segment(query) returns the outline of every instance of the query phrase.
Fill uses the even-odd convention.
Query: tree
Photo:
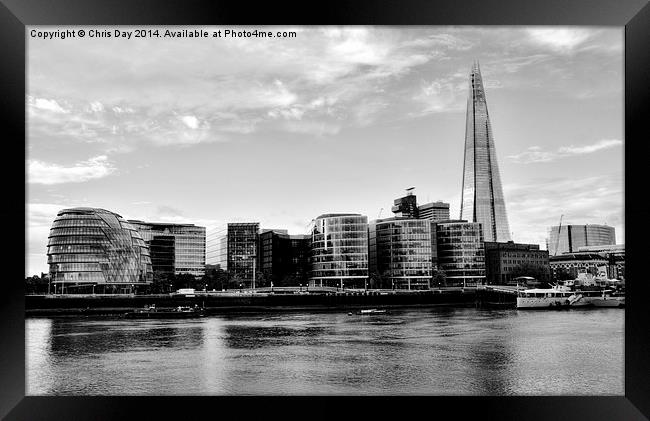
[[[37,275],[33,275],[35,276],[25,278],[25,294],[45,294],[48,292],[49,280],[46,276],[42,278]]]
[[[510,272],[512,279],[519,277],[524,276],[532,277],[539,281],[544,282],[549,280],[550,276],[549,272],[550,272],[549,268],[546,266],[537,265],[525,262],[518,265]]]
[[[437,268],[434,274],[433,278],[433,282],[432,286],[439,287],[446,287],[447,285],[447,277],[446,273],[443,269],[439,268]]]

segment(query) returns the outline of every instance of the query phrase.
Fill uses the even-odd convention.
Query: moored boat
[[[587,307],[624,307],[625,303],[625,295],[617,294],[610,290],[576,290],[565,285],[555,285],[550,288],[527,289],[522,291],[518,294],[516,308],[521,309],[544,308],[564,308]]]
[[[591,301],[595,307],[609,307],[620,308],[625,307],[625,296],[621,294],[606,290],[607,291],[603,291],[601,295],[593,297]]]
[[[187,306],[179,306],[175,308],[163,309],[158,309],[154,305],[150,306],[146,306],[142,309],[140,309],[123,314],[125,318],[140,319],[146,319],[150,318],[161,319],[186,318],[201,317],[204,315],[204,309],[197,306],[193,307]]]

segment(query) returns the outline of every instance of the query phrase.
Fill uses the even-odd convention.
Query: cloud
[[[70,111],[65,109],[55,100],[46,99],[42,98],[36,98],[32,96],[28,96],[28,105],[31,110],[42,110],[50,112],[66,114]]]
[[[386,86],[410,73],[422,65],[445,57],[451,51],[462,51],[473,47],[474,43],[452,32],[418,28],[409,29],[385,27],[342,27],[294,28],[300,35],[289,42],[261,39],[254,43],[244,39],[224,39],[222,43],[200,42],[178,39],[161,42],[150,38],[137,45],[120,39],[94,39],[91,44],[79,42],[46,44],[34,39],[30,40],[28,72],[30,95],[46,98],[63,98],[71,107],[56,106],[61,101],[47,105],[53,110],[66,111],[72,107],[70,118],[55,120],[50,116],[30,115],[29,129],[49,137],[57,136],[72,141],[106,143],[106,150],[117,151],[131,150],[142,141],[164,146],[232,140],[231,134],[250,134],[261,128],[292,131],[297,127],[303,130],[313,127],[316,134],[322,134],[321,126],[356,127],[370,124],[389,112],[389,107],[359,105],[370,95],[378,94],[374,104],[395,102]],[[284,124],[287,120],[298,121],[303,119],[313,122],[305,125]],[[182,126],[177,126],[169,120],[177,119],[180,115]],[[144,124],[154,122],[150,128]]]
[[[467,92],[467,76],[458,72],[452,76],[435,79],[431,81],[421,81],[420,90],[413,96],[413,100],[422,104],[423,108],[417,112],[417,115],[423,115],[433,113],[464,111]]]
[[[598,142],[596,144],[579,147],[575,147],[572,145],[568,147],[561,147],[558,151],[562,154],[572,155],[587,154],[592,153],[597,151],[614,147],[624,144],[621,140],[617,139],[606,139]]]
[[[536,44],[550,48],[556,52],[567,53],[572,51],[591,38],[595,34],[592,30],[581,28],[529,28],[526,31],[531,40]]]
[[[197,129],[199,126],[199,120],[194,116],[181,116],[180,118],[182,122],[186,124],[189,128],[193,129]]]
[[[524,152],[514,155],[506,156],[511,162],[526,164],[531,163],[550,162],[559,159],[579,155],[590,154],[601,150],[608,149],[622,145],[622,141],[618,139],[603,139],[591,145],[579,146],[573,146],[561,147],[555,152],[542,150],[540,146],[534,146],[530,147]]]
[[[536,178],[527,183],[504,185],[504,193],[510,226],[515,235],[513,239],[518,242],[527,242],[545,245],[548,227],[559,224],[560,215],[564,215],[563,223],[586,224],[607,223],[616,228],[617,241],[621,242],[623,235],[623,185],[622,172],[582,178],[575,177],[569,178]]]
[[[107,156],[101,155],[77,163],[69,167],[37,160],[28,160],[28,183],[51,185],[55,184],[84,182],[89,180],[103,178],[113,173],[116,170],[108,160]]]

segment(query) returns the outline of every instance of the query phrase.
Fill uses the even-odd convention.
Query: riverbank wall
[[[515,296],[491,291],[472,289],[390,292],[363,291],[357,292],[278,294],[270,293],[207,293],[183,294],[128,295],[25,295],[25,316],[71,315],[80,314],[92,315],[107,314],[120,314],[153,305],[159,308],[173,308],[179,306],[204,307],[207,314],[242,312],[291,311],[315,311],[344,310],[371,307],[420,306],[475,306],[479,307],[492,306],[514,307]]]

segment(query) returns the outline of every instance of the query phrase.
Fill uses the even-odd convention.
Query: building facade
[[[188,274],[198,277],[205,275],[206,228],[189,224],[155,223],[136,220],[127,221],[138,230],[150,249],[154,272],[163,273]]]
[[[50,278],[56,292],[74,293],[79,292],[116,292],[132,292],[134,287],[151,283],[153,279],[153,272],[148,246],[134,227],[117,214],[103,209],[82,207],[60,210],[51,227],[48,239],[47,254]]]
[[[512,285],[517,283],[513,279],[520,276],[528,276],[533,277],[539,281],[545,282],[550,280],[549,254],[547,250],[540,250],[538,244],[522,244],[511,242],[500,243],[498,242],[485,242],[486,280],[488,284]]]
[[[568,224],[570,225],[553,226],[548,229],[547,244],[547,248],[551,256],[555,256],[564,253],[578,252],[581,247],[612,245],[616,245],[615,228],[610,226],[595,224],[578,225]]]
[[[259,225],[256,221],[249,223],[229,223],[208,232],[206,250],[206,264],[215,265],[228,272],[230,288],[248,288],[253,286],[258,268]]]
[[[449,203],[438,201],[428,203],[418,206],[418,217],[422,219],[427,219],[433,221],[439,221],[450,220]]]
[[[568,279],[576,279],[580,273],[585,273],[597,276],[603,272],[607,273],[609,261],[607,257],[601,254],[592,252],[573,252],[549,257],[551,272],[553,279],[558,279],[561,272],[568,275]]]
[[[485,241],[510,242],[510,234],[492,130],[490,122],[484,88],[478,62],[475,62],[470,72],[469,81],[469,92],[467,105],[463,179],[460,218],[468,221],[481,223]]]
[[[435,222],[436,236],[437,259],[438,267],[445,272],[447,286],[471,286],[484,283],[486,274],[485,263],[485,254],[482,228],[480,223],[461,220]]]
[[[395,217],[373,221],[369,225],[368,233],[369,253],[369,269],[371,280],[371,287],[416,290],[430,289],[435,261],[435,233],[432,229],[432,221],[421,219]]]
[[[577,252],[594,252],[598,253],[606,258],[608,262],[607,273],[608,278],[613,279],[618,279],[625,280],[625,244],[617,244],[615,245],[589,246],[580,247]]]
[[[315,219],[311,229],[311,251],[310,255],[311,267],[311,272],[309,281],[311,286],[326,286],[342,288],[364,288],[368,279],[368,224],[367,217],[359,214],[324,214]]]
[[[290,286],[307,285],[310,269],[309,258],[310,240],[310,236],[306,235],[289,235],[286,230],[262,230],[259,237],[259,267],[262,274],[267,282],[273,282],[273,286]]]

